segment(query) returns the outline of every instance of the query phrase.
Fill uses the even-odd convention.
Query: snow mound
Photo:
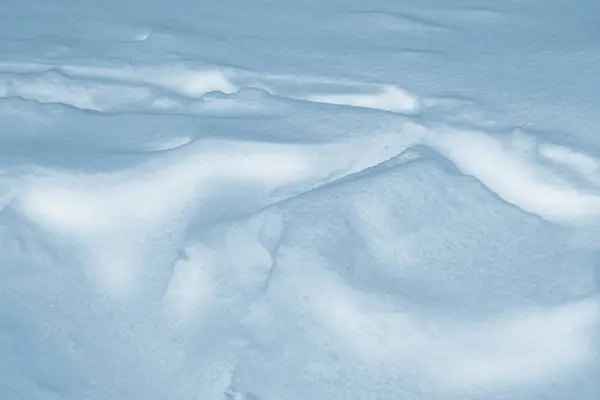
[[[500,202],[478,182],[457,174],[456,169],[430,151],[416,149],[385,165],[284,202],[251,217],[222,227],[199,228],[184,264],[201,274],[204,300],[190,311],[190,296],[171,295],[172,308],[185,311],[181,318],[224,317],[211,309],[218,306],[217,282],[228,282],[220,292],[247,311],[238,323],[248,342],[233,377],[233,388],[263,398],[308,397],[329,396],[335,398],[362,391],[362,382],[377,382],[375,396],[396,398],[411,393],[416,396],[477,397],[492,393],[508,393],[519,385],[562,379],[577,371],[585,371],[593,362],[593,343],[598,327],[598,298],[586,296],[594,291],[589,279],[594,274],[592,265],[573,265],[569,255],[573,249],[562,246],[549,223]],[[545,255],[544,249],[555,239],[559,253]],[[523,260],[523,248],[539,256]],[[554,332],[540,341],[540,334],[548,330]],[[564,329],[556,329],[557,320],[565,322]]]

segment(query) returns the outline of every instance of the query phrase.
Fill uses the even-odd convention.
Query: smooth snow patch
[[[506,313],[484,321],[464,321],[401,313],[382,313],[367,309],[368,298],[363,294],[341,285],[336,279],[322,274],[318,289],[309,287],[306,297],[312,305],[312,312],[316,319],[334,335],[336,343],[343,343],[365,362],[375,365],[386,365],[391,368],[409,368],[419,370],[436,384],[449,390],[466,392],[492,388],[502,388],[527,384],[539,384],[585,368],[593,359],[594,340],[598,327],[600,309],[598,299],[593,298],[546,309],[524,309]]]
[[[10,189],[11,188],[6,187],[2,184],[0,182],[0,212],[9,204],[12,199],[12,193]]]
[[[19,209],[24,215],[43,229],[73,241],[79,249],[80,255],[102,290],[114,295],[125,296],[137,285],[136,276],[149,252],[160,253],[160,246],[156,240],[163,236],[163,246],[169,246],[167,238],[175,228],[187,202],[193,199],[193,192],[205,176],[201,174],[190,174],[187,166],[167,166],[160,171],[145,170],[111,175],[86,175],[72,176],[59,174],[25,177],[19,191],[18,200]]]
[[[441,336],[430,337],[424,353],[430,352],[430,362],[426,367],[429,374],[445,386],[462,389],[501,387],[529,384],[540,384],[576,371],[585,369],[594,358],[594,342],[598,327],[599,302],[597,298],[592,298],[546,309],[532,310],[525,309],[504,314],[484,323],[471,323],[456,327],[437,327],[436,331],[443,332]]]
[[[574,151],[566,147],[547,144],[540,144],[539,149],[540,155],[555,163],[573,170],[577,172],[583,177],[592,183],[600,186],[600,161],[597,159],[585,154]]]
[[[164,299],[177,318],[184,319],[194,315],[200,311],[199,307],[213,296],[216,289],[218,289],[218,284],[211,275],[211,268],[215,263],[215,255],[210,249],[205,246],[198,245],[193,248],[186,250],[186,259],[177,260]]]

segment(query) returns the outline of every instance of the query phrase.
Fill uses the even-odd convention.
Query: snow
[[[600,2],[551,0],[509,1],[474,0],[272,1],[199,3],[189,0],[21,1],[0,9],[0,399],[234,399],[257,400],[294,399],[597,399],[600,395],[600,300],[598,270],[600,243],[600,142],[597,135],[600,56],[596,39]]]

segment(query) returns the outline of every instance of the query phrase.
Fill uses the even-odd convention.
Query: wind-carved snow
[[[4,10],[0,72],[0,308],[0,393],[7,398],[138,399],[471,399],[597,398],[599,310],[598,283],[598,233],[600,210],[600,162],[594,140],[556,114],[539,127],[540,110],[564,110],[558,77],[562,63],[550,62],[548,55],[568,53],[570,102],[583,114],[592,94],[582,91],[578,68],[596,70],[584,54],[586,35],[570,34],[587,21],[578,9],[564,10],[546,3],[488,5],[446,4],[332,4],[216,4],[199,9],[177,1],[168,7],[107,2],[99,9],[74,2],[67,12],[56,5],[30,7],[26,0]],[[564,139],[544,132],[553,123]],[[550,99],[537,91],[535,84],[554,92]]]
[[[540,164],[538,159],[541,155],[554,162],[558,168],[596,182],[599,176],[595,168],[597,161],[587,156],[549,144],[543,144],[540,151],[534,137],[516,133],[508,138],[500,139],[480,132],[452,132],[432,138],[432,146],[439,149],[465,173],[474,176],[505,200],[520,207],[525,210],[557,222],[572,223],[584,223],[597,220],[600,215],[600,187],[595,183],[589,188],[574,185],[550,167]]]
[[[436,156],[419,150],[421,143],[438,150],[454,164],[447,167],[474,177],[505,200],[540,216],[566,224],[593,216],[594,207],[569,209],[569,198],[563,204],[529,195],[534,185],[564,193],[557,171],[568,169],[592,178],[594,159],[518,134],[501,139],[482,133],[444,129],[406,121],[398,131],[321,144],[282,144],[205,139],[193,141],[163,153],[159,151],[148,162],[119,172],[94,174],[34,168],[4,177],[12,192],[10,207],[40,229],[68,243],[75,252],[88,279],[96,285],[96,290],[113,299],[159,299],[179,328],[212,322],[223,300],[233,306],[231,314],[219,315],[225,325],[241,318],[251,331],[263,329],[260,314],[262,296],[279,298],[288,317],[282,328],[293,322],[294,314],[305,310],[315,330],[332,338],[331,351],[341,352],[348,365],[377,365],[393,375],[418,374],[438,391],[474,393],[496,387],[503,390],[558,379],[593,362],[593,334],[597,326],[597,299],[591,298],[560,307],[547,305],[472,320],[461,317],[422,316],[395,306],[382,313],[379,296],[335,274],[343,264],[323,260],[320,249],[343,232],[328,226],[327,218],[295,207],[296,202],[308,203],[307,208],[336,207],[343,216],[346,203],[352,204],[348,219],[362,218],[358,242],[381,263],[400,267],[397,279],[416,279],[417,288],[422,278],[405,269],[423,256],[422,243],[448,240],[444,235],[416,241],[397,227],[419,225],[397,216],[398,209],[421,217],[433,213],[419,209],[425,204],[449,197],[445,193],[411,194],[420,185],[427,187],[428,172],[421,177],[405,167]],[[239,365],[236,385],[250,393],[267,393],[267,398],[278,396],[256,376],[249,387],[244,377],[255,373]],[[378,196],[350,198],[343,193],[347,184],[360,189],[362,181],[382,181],[386,184],[357,190]],[[236,233],[212,234],[210,221],[240,221]],[[400,186],[384,176],[397,169],[405,175]],[[553,165],[544,167],[534,157],[539,146]],[[369,263],[354,267],[357,277],[369,275]],[[183,233],[200,225],[199,241]],[[271,221],[264,227],[248,216],[259,210],[258,219]],[[462,214],[456,206],[448,205],[447,217]],[[301,374],[302,363],[292,360],[289,368]],[[510,168],[524,172],[521,182],[515,180]],[[300,265],[312,265],[308,282],[299,276],[309,272]],[[311,244],[314,235],[323,237],[322,245]],[[294,222],[278,213],[302,216]],[[574,274],[574,282],[587,276],[583,272]],[[232,340],[223,332],[224,347]],[[296,294],[305,300],[294,306]],[[360,378],[369,381],[377,378],[368,374]],[[410,301],[421,302],[417,291]],[[564,330],[553,328],[560,319]],[[540,331],[552,330],[540,340]],[[450,175],[442,176],[459,186]],[[584,287],[575,291],[586,294]],[[488,199],[483,204],[496,204]]]
[[[202,209],[203,204],[217,202],[222,194],[238,190],[247,203],[237,210],[225,210],[222,215],[234,215],[252,210],[346,175],[359,171],[386,160],[406,146],[403,139],[384,147],[378,144],[383,137],[373,137],[355,144],[333,144],[324,147],[215,141],[193,143],[182,147],[179,153],[171,153],[163,162],[155,162],[144,168],[111,175],[100,175],[53,173],[37,173],[19,177],[17,202],[24,215],[49,231],[69,237],[81,246],[100,286],[112,293],[123,295],[136,285],[136,270],[154,253],[158,252],[162,242],[168,242],[165,236],[174,235],[184,222],[180,220],[187,213],[193,212],[190,207]]]
[[[392,112],[396,112],[410,114],[417,113],[421,106],[419,100],[413,95],[404,90],[394,86],[386,86],[375,92],[362,94],[316,94],[310,95],[307,100],[322,103],[353,106],[360,107],[378,109]]]
[[[429,315],[424,311],[438,302],[456,302],[470,308],[460,298],[481,298],[483,311],[505,304],[504,296],[535,296],[524,285],[513,283],[509,277],[513,268],[528,276],[528,283],[537,282],[543,287],[571,275],[564,289],[545,287],[556,296],[577,286],[585,293],[589,270],[574,268],[567,262],[556,266],[550,277],[542,259],[537,266],[529,264],[510,266],[519,256],[519,249],[499,266],[493,266],[494,254],[487,269],[476,269],[480,263],[470,247],[489,243],[486,234],[500,239],[501,224],[519,224],[520,217],[529,228],[514,237],[526,247],[546,246],[545,238],[532,238],[530,229],[548,229],[546,223],[508,206],[488,201],[491,194],[481,193],[480,206],[467,212],[459,193],[465,184],[474,193],[480,191],[472,179],[445,190],[442,185],[448,173],[428,160],[428,156],[420,156],[404,165],[388,167],[308,193],[265,211],[257,217],[269,220],[273,214],[284,213],[287,229],[271,257],[278,267],[269,274],[270,282],[265,304],[254,307],[246,323],[259,330],[254,339],[259,347],[271,343],[276,348],[239,368],[235,388],[276,397],[272,385],[262,380],[271,374],[290,385],[316,385],[323,378],[311,375],[296,382],[290,376],[302,370],[257,372],[257,365],[276,362],[281,352],[285,353],[291,368],[300,368],[302,357],[310,357],[315,366],[326,365],[339,358],[349,365],[367,365],[364,380],[374,380],[376,371],[400,385],[412,386],[398,377],[415,374],[441,392],[465,396],[554,380],[585,369],[594,362],[594,338],[598,328],[598,299],[594,296],[557,305],[552,300],[544,305],[521,307],[500,306],[503,311],[484,311],[482,316],[461,316],[444,309]],[[221,241],[221,237],[244,237],[237,226],[222,233],[210,233],[212,243],[225,244],[222,254],[252,247],[237,240]],[[491,227],[482,226],[479,234],[458,228],[461,218],[490,218]],[[204,263],[202,268],[217,271],[224,266],[245,271],[243,260],[229,258],[228,262]],[[285,333],[298,335],[291,344],[281,343],[277,335],[266,331],[276,323]],[[307,346],[304,339],[312,343],[309,348],[327,348],[325,352],[314,350],[309,354],[295,354],[291,348]],[[450,212],[444,212],[447,222],[431,211],[444,201]],[[489,295],[483,297],[460,288],[464,284]],[[472,234],[480,235],[481,244],[463,241]],[[448,228],[458,237],[454,243],[445,239]],[[249,229],[245,239],[252,244],[255,230]],[[343,248],[350,236],[356,248]],[[428,189],[438,178],[440,187],[432,191]],[[437,257],[450,267],[438,266]],[[236,290],[241,292],[245,284],[239,283]],[[269,262],[263,257],[263,271]],[[462,244],[466,249],[451,251]],[[355,213],[347,212],[350,204]],[[428,240],[429,248],[421,247]]]
[[[407,114],[417,114],[421,107],[419,99],[414,95],[394,85],[357,84],[345,82],[333,83],[308,77],[262,76],[256,74],[237,72],[232,69],[223,70],[206,68],[196,69],[175,64],[151,67],[137,66],[105,68],[70,65],[48,66],[44,65],[0,66],[0,70],[8,70],[0,80],[0,97],[18,97],[47,103],[58,102],[84,109],[109,112],[124,107],[132,110],[147,107],[155,111],[174,108],[186,112],[185,107],[176,107],[186,100],[180,97],[197,99],[210,92],[235,93],[244,87],[251,86],[267,89],[282,96],[314,102],[376,109]],[[298,80],[313,83],[315,93],[295,90],[287,92],[281,82]],[[318,86],[331,90],[330,93],[319,91]],[[22,73],[14,74],[14,69],[22,69]],[[341,89],[346,92],[335,93]],[[30,72],[31,67],[37,72]]]
[[[80,108],[99,111],[110,111],[115,108],[129,105],[129,109],[144,108],[154,104],[154,108],[158,108],[170,97],[180,101],[176,96],[184,96],[190,98],[198,98],[207,92],[218,91],[226,93],[233,93],[239,90],[227,77],[223,72],[212,70],[195,70],[176,65],[160,67],[126,67],[106,68],[75,66],[50,66],[42,72],[32,72],[20,74],[5,74],[2,79],[3,87],[0,93],[3,97],[15,96],[47,103],[59,102]]]

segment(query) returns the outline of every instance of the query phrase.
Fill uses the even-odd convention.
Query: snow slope
[[[530,0],[310,1],[163,1],[21,0],[0,11],[0,399],[182,399],[487,399],[598,399],[600,304],[598,269],[600,257],[600,141],[597,135],[600,57],[596,32],[600,22],[600,3],[589,1]]]

